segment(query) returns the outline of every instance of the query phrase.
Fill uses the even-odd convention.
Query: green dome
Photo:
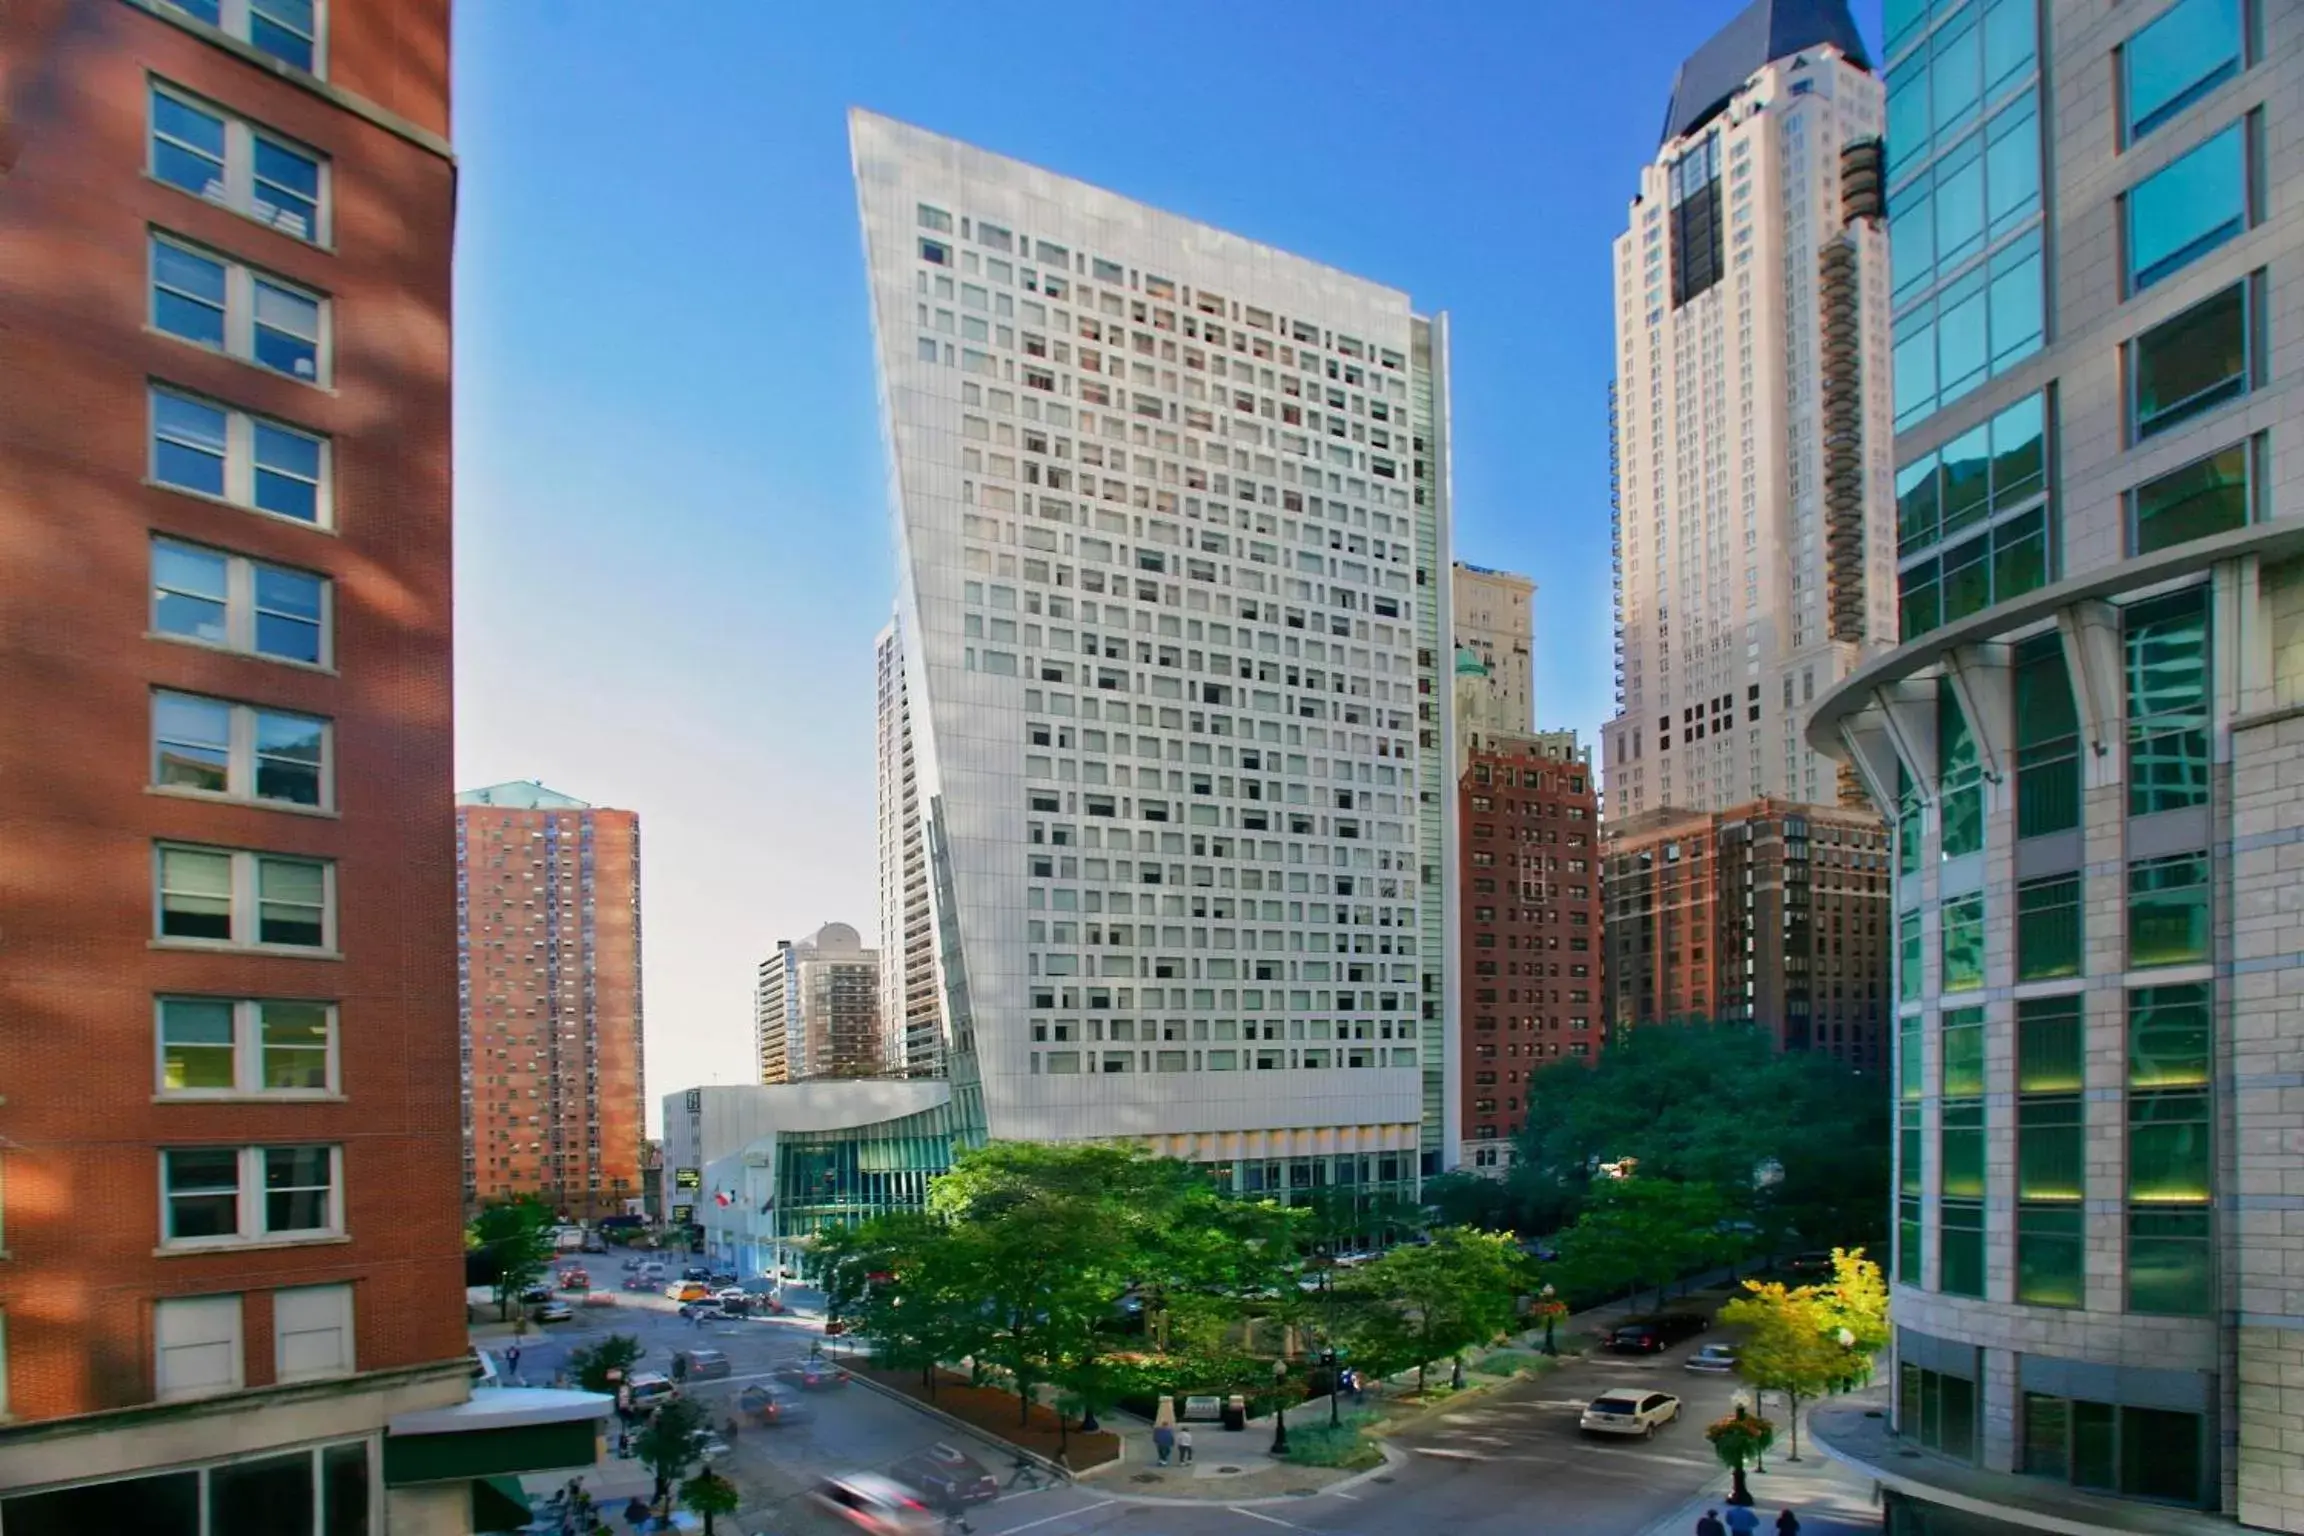
[[[1459,646],[1456,651],[1454,671],[1459,676],[1487,676],[1488,669],[1475,652],[1468,648]]]

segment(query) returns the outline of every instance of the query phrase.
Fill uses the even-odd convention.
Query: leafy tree
[[[1438,1224],[1501,1231],[1512,1230],[1517,1224],[1518,1204],[1504,1179],[1458,1170],[1424,1181],[1421,1192],[1424,1205],[1435,1217]]]
[[[1420,1393],[1424,1388],[1427,1362],[1488,1342],[1511,1325],[1516,1299],[1525,1287],[1527,1265],[1515,1242],[1505,1235],[1458,1228],[1435,1230],[1428,1243],[1399,1247],[1352,1271],[1342,1287],[1357,1304],[1360,1340],[1365,1354],[1396,1353],[1404,1344],[1414,1352]]]
[[[555,1250],[549,1228],[553,1225],[553,1212],[534,1194],[484,1204],[467,1227],[467,1248],[480,1256],[483,1264],[492,1270],[500,1319],[509,1317],[511,1305],[521,1293],[538,1282],[551,1263]]]
[[[1777,1051],[1771,1034],[1748,1023],[1650,1024],[1624,1031],[1590,1062],[1569,1061],[1536,1075],[1514,1168],[1506,1180],[1522,1230],[1551,1231],[1608,1184],[1600,1165],[1631,1159],[1643,1177],[1712,1185],[1721,1193],[1733,1221],[1752,1220],[1771,1246],[1802,1246],[1875,1236],[1881,1223],[1890,1157],[1889,1100],[1882,1082],[1818,1051]]]
[[[680,1490],[680,1500],[685,1507],[702,1517],[704,1524],[704,1536],[713,1536],[716,1516],[733,1514],[740,1508],[741,1496],[733,1482],[708,1469],[684,1483]]]
[[[1880,1266],[1867,1258],[1863,1249],[1833,1249],[1834,1279],[1812,1289],[1835,1337],[1843,1329],[1851,1336],[1848,1348],[1861,1365],[1851,1376],[1869,1377],[1871,1359],[1888,1344],[1890,1336],[1888,1288]]]
[[[1601,1183],[1578,1221],[1559,1235],[1561,1262],[1574,1290],[1591,1296],[1656,1287],[1659,1307],[1671,1280],[1725,1256],[1732,1249],[1722,1230],[1730,1205],[1715,1186],[1703,1183],[1679,1183],[1642,1172]]]
[[[1745,1329],[1737,1371],[1759,1389],[1785,1393],[1791,1444],[1790,1460],[1798,1461],[1800,1403],[1821,1395],[1850,1376],[1850,1352],[1839,1340],[1840,1325],[1812,1286],[1790,1289],[1777,1282],[1746,1281],[1747,1296],[1736,1298],[1721,1308],[1718,1321]]]
[[[568,1365],[574,1379],[583,1390],[600,1393],[613,1393],[618,1380],[629,1376],[633,1365],[643,1353],[639,1340],[631,1335],[610,1333],[594,1344],[577,1348],[568,1355]],[[612,1378],[610,1372],[621,1373]]]
[[[634,1453],[656,1479],[651,1502],[662,1508],[675,1484],[679,1482],[698,1458],[697,1451],[705,1426],[704,1408],[690,1398],[675,1396],[662,1403],[634,1441]]]

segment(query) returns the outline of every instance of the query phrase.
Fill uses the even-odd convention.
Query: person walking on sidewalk
[[[1800,1523],[1793,1511],[1787,1507],[1781,1511],[1775,1523],[1777,1536],[1798,1536],[1800,1529]]]
[[[1759,1525],[1759,1518],[1749,1505],[1732,1505],[1726,1517],[1726,1525],[1730,1536],[1755,1536]]]
[[[1716,1510],[1708,1509],[1695,1526],[1695,1536],[1727,1536],[1726,1529],[1718,1517]]]
[[[1158,1465],[1167,1466],[1170,1462],[1171,1454],[1175,1441],[1175,1432],[1168,1424],[1160,1424],[1155,1427],[1152,1434]]]
[[[1193,1463],[1193,1437],[1188,1427],[1179,1426],[1176,1432],[1176,1446],[1178,1465],[1189,1465]]]

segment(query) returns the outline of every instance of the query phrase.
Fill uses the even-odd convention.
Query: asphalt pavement
[[[1133,1497],[1126,1470],[1075,1485],[1009,1492],[969,1514],[978,1536],[1269,1536],[1276,1528],[1328,1536],[1633,1536],[1674,1530],[1682,1514],[1715,1495],[1720,1469],[1701,1431],[1728,1410],[1741,1385],[1735,1378],[1687,1372],[1683,1360],[1712,1335],[1702,1335],[1653,1358],[1599,1356],[1432,1413],[1392,1438],[1401,1460],[1338,1491],[1224,1504]],[[838,1529],[796,1495],[819,1477],[841,1471],[880,1470],[935,1442],[959,1444],[1006,1481],[1012,1459],[998,1447],[881,1394],[853,1385],[812,1392],[809,1421],[775,1428],[746,1427],[732,1448],[731,1473],[764,1493],[729,1530],[807,1536]],[[690,1393],[712,1404],[717,1425],[738,1389],[818,1346],[837,1352],[809,1319],[688,1324],[657,1297],[628,1297],[617,1308],[577,1309],[576,1320],[524,1339],[520,1376],[529,1385],[548,1385],[570,1349],[613,1329],[637,1335],[645,1348],[637,1369],[667,1372],[674,1349],[705,1346],[726,1351],[734,1368],[727,1380],[692,1384]],[[1767,1524],[1784,1502],[1801,1511],[1806,1536],[1848,1536],[1877,1530],[1860,1490],[1845,1487],[1811,1453],[1802,1475],[1751,1479]],[[1577,1415],[1593,1395],[1614,1385],[1666,1391],[1683,1399],[1682,1418],[1649,1441],[1586,1438]],[[1199,1436],[1201,1459],[1221,1458],[1227,1433],[1212,1429]]]

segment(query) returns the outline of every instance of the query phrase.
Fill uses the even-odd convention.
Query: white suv
[[[1584,1432],[1652,1437],[1657,1428],[1677,1419],[1681,1408],[1681,1400],[1670,1394],[1629,1387],[1607,1389],[1594,1398],[1581,1415],[1580,1426]]]

